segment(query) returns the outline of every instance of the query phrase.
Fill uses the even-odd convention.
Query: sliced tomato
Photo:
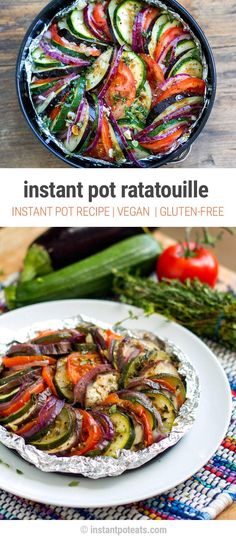
[[[133,75],[129,67],[122,61],[121,61],[118,67],[117,73],[110,85],[106,93],[105,99],[107,103],[111,108],[114,115],[116,119],[122,118],[125,114],[125,109],[131,106],[135,99],[136,95],[136,89],[135,80]]]
[[[49,364],[55,364],[56,360],[55,359],[48,356],[41,355],[37,355],[33,356],[23,356],[7,357],[3,357],[3,363],[5,367],[10,368],[19,366],[26,366],[27,368],[27,364],[31,364],[41,362],[46,362]]]
[[[53,24],[50,28],[50,31],[52,36],[52,40],[64,47],[67,47],[76,52],[80,54],[86,54],[89,56],[100,56],[101,52],[100,50],[95,48],[96,47],[90,47],[82,43],[79,46],[75,43],[69,41],[65,38],[61,37],[58,33],[58,28],[57,24]]]
[[[90,353],[82,354],[78,352],[74,352],[67,357],[67,374],[70,381],[75,385],[80,379],[84,375],[88,372],[93,368],[102,363],[101,356],[97,353]]]
[[[151,423],[147,412],[145,409],[145,407],[138,403],[134,403],[131,401],[119,398],[116,393],[111,393],[104,401],[105,404],[111,404],[111,405],[115,404],[134,413],[138,419],[142,422],[144,430],[145,442],[146,446],[151,445],[154,441]]]
[[[77,449],[73,450],[70,455],[83,455],[90,451],[94,449],[101,440],[103,435],[100,427],[91,414],[84,410],[79,410],[82,417],[82,441]]]
[[[50,390],[51,390],[52,394],[58,397],[58,395],[53,381],[55,373],[55,371],[54,367],[50,366],[44,366],[42,370],[42,376],[44,380],[44,381]]]
[[[183,30],[182,26],[180,27],[171,28],[165,31],[158,42],[154,52],[154,58],[157,62],[159,60],[160,56],[165,48],[166,47],[168,46],[171,41],[180,35],[183,34]]]
[[[92,15],[93,17],[94,22],[98,29],[102,31],[109,39],[111,39],[111,35],[107,21],[107,17],[104,5],[100,3],[96,3],[94,7]]]
[[[40,393],[44,391],[45,389],[45,383],[41,381],[40,381],[28,387],[20,398],[13,404],[7,408],[3,410],[1,410],[1,416],[7,417],[16,412],[24,406],[30,399],[32,395],[35,395]]]
[[[105,333],[106,334],[106,338],[105,339],[107,347],[109,347],[110,344],[112,340],[122,340],[123,338],[123,336],[117,334],[111,330],[109,329],[107,329]]]
[[[185,92],[196,95],[204,95],[206,85],[205,81],[195,77],[187,77],[183,79],[179,79],[177,76],[167,88],[166,90],[161,92],[157,99],[157,103],[170,97],[173,95],[176,95]]]
[[[180,127],[173,133],[160,140],[146,143],[140,143],[143,147],[151,150],[154,152],[160,152],[167,151],[182,134],[184,133],[186,129],[186,125]]]
[[[58,81],[61,79],[58,77],[51,77],[53,78],[38,79],[34,81],[31,83],[31,87],[35,85],[38,87],[38,86],[53,82],[54,81]]]
[[[144,32],[148,30],[152,22],[156,19],[160,12],[159,8],[149,7],[146,10],[144,17],[143,30]]]
[[[147,79],[150,85],[152,94],[152,107],[154,107],[157,101],[157,99],[161,92],[160,86],[164,81],[164,75],[162,70],[160,66],[147,54],[141,54],[141,56],[145,63],[147,67]]]

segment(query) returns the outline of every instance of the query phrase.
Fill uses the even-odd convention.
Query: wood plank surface
[[[0,268],[4,276],[6,277],[12,273],[19,271],[21,269],[24,256],[27,248],[35,238],[45,230],[45,228],[6,228],[0,230]],[[236,273],[221,266],[220,271],[220,279],[231,286],[236,289]],[[216,519],[223,520],[236,520],[236,503],[235,503],[220,514]],[[174,240],[164,235],[162,231],[157,231],[156,235],[165,248],[172,243]]]
[[[206,34],[213,49],[216,61],[218,77],[218,85],[216,102],[210,118],[205,128],[195,143],[189,156],[182,164],[174,165],[178,167],[235,167],[236,129],[236,96],[234,91],[236,75],[236,15],[235,0],[228,0],[224,2],[220,0],[181,0],[182,4],[192,13]],[[0,53],[0,75],[2,83],[0,102],[1,131],[0,138],[0,167],[68,167],[64,163],[50,153],[34,136],[23,117],[18,104],[15,88],[15,68],[17,56],[22,38],[35,15],[48,3],[41,0],[0,0],[1,14]]]

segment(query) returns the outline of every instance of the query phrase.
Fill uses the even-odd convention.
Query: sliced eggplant
[[[153,379],[158,378],[157,376],[161,373],[165,372],[164,373],[172,375],[178,377],[178,372],[175,366],[171,363],[167,361],[161,361],[163,360],[158,361],[152,360],[142,369],[140,375],[150,379],[155,378]]]
[[[85,397],[85,407],[88,408],[93,407],[99,404],[106,399],[109,394],[118,390],[118,373],[111,373],[107,372],[109,373],[104,373],[97,376],[95,380],[87,386]]]
[[[163,120],[174,112],[187,106],[193,108],[194,108],[195,105],[199,106],[204,103],[204,98],[201,96],[190,96],[185,98],[176,100],[177,99],[174,99],[172,104],[168,105],[169,101],[167,99],[166,102],[167,102],[162,112],[155,117],[153,119],[153,123],[155,123],[161,120]]]

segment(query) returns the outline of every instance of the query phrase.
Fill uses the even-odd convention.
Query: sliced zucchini
[[[1,393],[0,396],[0,403],[5,403],[11,400],[18,392],[20,388],[21,387],[17,387],[5,393]]]
[[[122,0],[111,0],[108,5],[108,15],[109,17],[112,30],[112,32],[117,42],[121,45],[125,44],[124,43],[123,39],[121,39],[121,38],[116,30],[116,28],[114,22],[114,15],[116,8],[120,5]]]
[[[186,123],[186,119],[184,118],[176,118],[178,119],[173,119],[166,122],[164,122],[153,130],[154,131],[149,132],[149,137],[154,137],[158,135],[168,135],[168,133],[171,129],[176,127],[176,128],[181,126],[181,125]],[[163,351],[161,351],[162,354],[157,353],[157,356],[159,360],[161,358],[166,359],[170,359],[169,355],[166,356],[166,355],[165,351],[163,356]]]
[[[144,361],[145,356],[143,355],[139,355],[134,358],[133,358],[128,362],[125,365],[123,369],[120,381],[120,387],[125,388],[127,387],[132,379],[136,377]]]
[[[174,422],[177,415],[177,412],[173,404],[169,398],[164,393],[147,390],[144,390],[144,392],[149,398],[160,414],[161,416],[165,433],[169,433],[171,430]]]
[[[53,449],[46,450],[48,454],[58,454],[62,453],[67,452],[73,448],[77,443],[78,437],[76,429],[76,415],[73,410],[70,410],[70,414],[72,415],[72,420],[71,433],[65,442],[64,442],[58,446],[53,448]]]
[[[67,358],[62,358],[64,359],[60,359],[57,363],[57,368],[54,379],[54,383],[56,387],[58,393],[61,398],[65,399],[70,402],[74,401],[73,400],[73,386],[67,375]]]
[[[115,412],[112,412],[112,406],[108,412],[109,416],[113,424],[115,433],[112,441],[108,448],[105,451],[103,455],[112,457],[116,458],[120,450],[125,449],[130,449],[132,446],[135,439],[135,432],[134,423],[131,417],[127,414],[121,411],[117,407]]]
[[[173,67],[169,74],[169,78],[180,74],[186,74],[191,76],[192,77],[202,78],[203,72],[203,67],[201,62],[199,56],[197,49],[196,50],[197,52],[193,51],[193,50],[186,53]]]
[[[133,122],[133,120],[140,122],[145,122],[151,108],[152,96],[151,89],[148,81],[146,81],[138,96],[133,103],[126,112],[126,117],[129,121]]]
[[[59,414],[46,434],[40,439],[35,440],[31,439],[31,443],[39,449],[46,451],[50,450],[54,450],[59,447],[65,444],[71,436],[74,428],[74,415],[67,407],[63,407],[61,413]]]
[[[17,382],[18,378],[21,378],[29,374],[33,371],[39,368],[36,367],[34,368],[32,368],[24,369],[10,373],[11,374],[5,375],[0,380],[0,390],[1,392],[4,391],[4,386],[5,386],[10,383],[15,381],[17,386]]]
[[[129,45],[133,44],[132,43],[132,36],[134,20],[136,15],[142,8],[142,3],[137,0],[124,0],[116,9],[114,13],[114,24],[117,32],[123,42]]]
[[[89,30],[85,24],[84,19],[83,10],[75,9],[68,15],[67,20],[67,24],[70,31],[77,36],[83,39],[91,41],[97,41],[97,40],[94,36]]]
[[[171,19],[173,20],[169,20],[160,27],[157,37],[157,43],[161,38],[164,33],[173,28],[179,27],[182,26],[181,22],[177,19]]]
[[[145,83],[146,79],[146,65],[142,58],[137,54],[131,51],[124,51],[122,55],[122,59],[125,63],[130,69],[133,75],[135,81],[136,87],[136,94],[138,95],[140,91],[143,87]]]
[[[196,48],[196,43],[192,40],[187,39],[183,39],[177,43],[175,51],[175,57],[177,58],[178,56],[183,54],[183,53]]]
[[[78,146],[86,130],[89,120],[89,105],[86,99],[86,107],[83,119],[83,121],[75,126],[77,132],[72,134],[68,142],[66,141],[63,142],[65,148],[68,153],[74,152]]]
[[[145,125],[145,124],[135,119],[129,120],[125,118],[122,118],[118,120],[118,124],[123,128],[124,128],[124,136],[125,134],[125,128],[128,130],[132,130],[136,132],[140,131],[140,130],[144,129]],[[132,137],[127,137],[127,141],[129,138],[132,139],[130,138]]]
[[[75,50],[74,49],[69,47],[69,45],[63,45],[55,40],[52,39],[51,42],[54,47],[64,54],[70,55],[70,56],[83,59],[88,59],[88,57],[84,54]]]
[[[153,27],[150,41],[148,47],[149,53],[152,58],[154,56],[154,52],[159,38],[160,32],[163,27],[168,21],[169,20],[168,15],[165,13],[158,17]]]
[[[80,352],[82,353],[80,354],[86,354],[92,352],[96,352],[98,351],[97,346],[93,343],[86,343],[78,344],[80,343],[75,343],[74,346],[75,351]]]
[[[56,133],[60,131],[66,127],[65,124],[69,114],[73,113],[75,114],[82,99],[84,94],[85,84],[85,79],[83,75],[80,78],[71,83],[71,89],[69,95],[64,104],[61,108],[58,114],[51,124],[50,126],[50,130],[52,133]]]
[[[110,46],[108,49],[103,52],[87,70],[86,73],[86,90],[89,91],[97,86],[102,81],[106,74],[109,68],[113,50]]]
[[[132,451],[136,451],[143,448],[144,444],[144,429],[143,425],[135,420],[134,423],[135,434],[135,438],[133,442],[132,447],[130,448]]]
[[[40,46],[38,47],[32,51],[31,55],[33,62],[34,60],[35,65],[45,67],[50,67],[50,68],[58,66],[64,66],[61,62],[54,59],[46,55]]]
[[[37,398],[33,395],[29,401],[20,409],[17,412],[13,413],[7,417],[0,417],[0,423],[10,428],[14,432],[17,426],[28,420],[28,419],[36,410],[38,406]]]

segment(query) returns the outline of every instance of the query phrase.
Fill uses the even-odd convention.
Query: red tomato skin
[[[217,280],[219,268],[218,260],[214,254],[202,246],[200,246],[193,242],[188,243],[191,251],[194,251],[195,256],[186,257],[183,251],[187,248],[187,244],[185,241],[183,244],[177,243],[165,249],[158,259],[157,264],[156,271],[158,279],[161,280],[164,278],[169,279],[177,279],[182,282],[184,282],[188,279],[192,280],[196,278],[214,288]]]

